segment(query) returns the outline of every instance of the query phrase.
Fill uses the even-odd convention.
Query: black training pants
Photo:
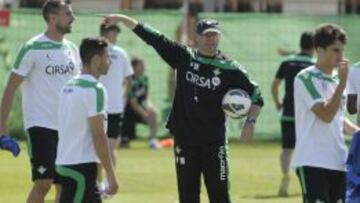
[[[201,174],[203,175],[210,203],[230,203],[229,188],[229,171],[227,145],[219,144],[200,146],[189,146],[176,144],[174,149],[177,175],[178,188],[180,203],[200,203]]]

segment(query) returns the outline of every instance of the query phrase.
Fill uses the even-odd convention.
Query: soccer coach
[[[227,140],[225,134],[225,116],[222,110],[222,98],[229,89],[240,88],[244,90],[251,96],[252,105],[241,134],[242,139],[249,140],[253,134],[257,117],[263,104],[263,100],[258,86],[253,82],[240,64],[224,56],[218,49],[221,33],[218,22],[210,19],[200,20],[197,26],[197,49],[192,49],[169,39],[149,26],[139,23],[134,19],[124,15],[112,14],[105,16],[105,24],[110,25],[120,22],[131,29],[139,37],[154,48],[166,63],[177,70],[175,96],[171,112],[166,126],[174,136],[175,142],[175,159],[180,203],[200,203],[200,193],[201,175],[203,175],[209,198],[211,203],[227,203],[231,202],[229,194],[229,170],[227,150]]]

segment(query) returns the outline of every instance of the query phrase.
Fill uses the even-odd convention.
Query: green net
[[[256,137],[260,139],[265,138],[275,138],[280,136],[280,116],[276,111],[271,99],[270,86],[276,70],[283,57],[277,54],[277,48],[281,47],[291,50],[298,50],[299,37],[301,32],[312,29],[321,23],[331,22],[341,25],[347,32],[350,39],[345,53],[352,63],[359,59],[360,53],[360,40],[358,36],[360,32],[360,27],[356,26],[359,20],[359,16],[297,16],[281,14],[248,14],[224,13],[218,14],[206,13],[199,16],[204,17],[213,17],[220,22],[223,33],[220,48],[227,55],[237,60],[245,66],[251,77],[260,85],[264,99],[265,105],[258,121]],[[150,82],[150,97],[161,113],[169,104],[167,100],[167,88],[168,67],[155,52],[152,48],[148,46],[128,30],[124,28],[119,38],[118,44],[127,50],[130,56],[137,56],[145,59]],[[40,10],[16,10],[11,13],[11,26],[7,28],[0,28],[0,38],[6,39],[0,42],[0,48],[7,49],[9,54],[6,59],[12,63],[21,45],[31,37],[45,30],[45,24],[42,18]],[[182,13],[176,11],[158,10],[131,12],[126,13],[140,21],[148,23],[166,35],[173,39],[175,38],[175,30],[182,17]],[[88,13],[75,12],[76,20],[73,26],[73,33],[66,37],[78,44],[84,36],[98,36],[98,28],[102,19],[93,13]],[[15,103],[9,124],[12,132],[21,133],[22,129],[20,102],[19,97]],[[5,58],[0,56],[0,90],[2,94],[9,72],[5,67]],[[239,127],[242,121],[230,121],[229,126],[229,136],[233,137],[240,136]],[[163,118],[161,118],[161,134],[165,133]],[[141,132],[145,129],[140,129],[140,134],[147,134]]]

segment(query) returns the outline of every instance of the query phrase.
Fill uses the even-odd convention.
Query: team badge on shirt
[[[221,73],[220,69],[215,69],[213,72],[215,76],[211,79],[212,84],[213,86],[214,91],[215,89],[215,88],[221,84],[221,79],[218,77]]]
[[[48,53],[47,52],[46,57],[50,62],[52,59]]]
[[[217,76],[221,74],[221,71],[219,69],[215,69],[213,72],[215,76]]]
[[[213,89],[214,89],[221,84],[221,81],[219,77],[215,76],[216,77],[213,77],[211,81],[213,85]]]

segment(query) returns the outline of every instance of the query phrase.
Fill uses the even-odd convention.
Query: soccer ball
[[[238,119],[243,117],[246,116],[250,108],[252,102],[251,101],[250,97],[247,92],[241,89],[230,89],[224,96],[222,102],[222,108],[225,114],[229,117],[234,119]]]

